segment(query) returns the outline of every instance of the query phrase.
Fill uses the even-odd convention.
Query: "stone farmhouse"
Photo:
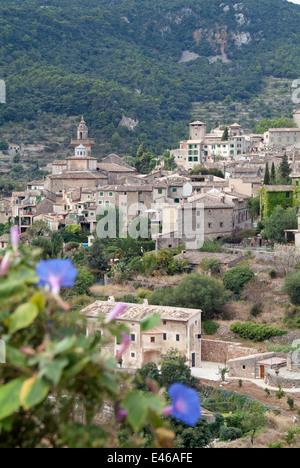
[[[126,325],[130,332],[131,341],[129,347],[123,357],[123,367],[138,368],[149,362],[154,362],[158,364],[162,356],[168,352],[171,348],[177,348],[187,359],[187,364],[191,367],[199,367],[201,363],[201,310],[179,308],[158,306],[149,306],[146,300],[144,304],[127,304],[127,309],[117,318],[118,322]],[[82,312],[88,320],[87,325],[87,334],[89,335],[97,333],[102,334],[101,326],[96,320],[100,315],[107,316],[116,305],[113,298],[108,302],[97,301],[84,309]],[[156,327],[146,332],[141,332],[141,320],[155,313],[161,314],[161,323]],[[116,357],[120,345],[115,338],[102,348],[102,352],[107,352]]]

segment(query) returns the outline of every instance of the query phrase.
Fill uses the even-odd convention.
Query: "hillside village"
[[[48,164],[49,176],[28,182],[26,191],[12,191],[12,196],[0,199],[0,225],[19,225],[21,244],[41,247],[44,251],[43,258],[51,258],[54,251],[62,258],[70,258],[81,267],[94,274],[90,283],[73,298],[73,305],[87,320],[86,336],[97,335],[109,339],[103,350],[113,356],[119,356],[122,342],[107,337],[101,325],[94,323],[100,313],[109,316],[120,301],[127,307],[118,321],[130,330],[130,344],[122,355],[120,366],[131,374],[148,365],[159,366],[162,358],[174,350],[182,355],[193,377],[213,386],[217,385],[223,370],[228,388],[243,382],[255,388],[254,395],[264,388],[274,392],[279,388],[291,394],[297,401],[300,390],[300,366],[298,354],[293,347],[299,345],[300,333],[298,322],[299,310],[284,288],[285,277],[296,271],[300,262],[300,217],[295,210],[293,223],[279,228],[283,241],[277,241],[264,235],[263,223],[280,207],[286,213],[300,205],[300,128],[271,128],[263,135],[245,134],[241,126],[236,123],[206,133],[206,126],[201,120],[189,123],[189,140],[180,142],[180,148],[169,152],[174,164],[174,170],[165,170],[163,158],[157,158],[157,166],[147,174],[142,174],[116,154],[111,154],[99,161],[93,152],[94,142],[83,116],[78,124],[76,138],[71,138],[72,156]],[[176,293],[183,284],[200,292],[202,278],[225,284],[225,274],[235,271],[239,275],[250,274],[238,292],[229,286],[217,305],[205,306],[201,299],[192,299],[179,304]],[[103,261],[99,241],[103,243],[98,227],[105,214],[116,207],[120,222],[119,233],[105,245],[109,254]],[[240,324],[274,325],[266,336],[271,340],[249,339],[236,326]],[[267,173],[270,168],[278,172],[284,160],[288,166],[289,182],[280,184]],[[141,325],[147,316],[158,313],[162,321],[143,333]],[[146,219],[146,233],[139,229],[137,238],[130,243],[131,226],[142,224]],[[10,247],[10,234],[0,235],[0,249],[4,252]],[[60,248],[54,250],[55,236],[63,232],[69,234]],[[84,262],[85,253],[90,251],[94,261],[87,266]],[[220,292],[205,293],[212,305]],[[294,111],[294,123],[300,126],[300,110]],[[46,254],[45,245],[51,241],[53,251]],[[167,301],[171,289],[176,299]]]

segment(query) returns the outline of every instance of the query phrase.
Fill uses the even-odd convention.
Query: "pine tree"
[[[269,165],[267,161],[265,169],[264,184],[265,185],[270,185],[270,176]]]

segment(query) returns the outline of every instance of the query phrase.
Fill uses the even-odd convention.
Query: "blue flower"
[[[43,287],[48,286],[53,294],[59,294],[61,287],[73,287],[75,284],[76,277],[78,273],[76,269],[71,260],[65,259],[54,259],[52,260],[40,261],[37,266],[36,269],[37,276],[39,277],[39,281],[38,285]]]
[[[170,395],[172,402],[172,409],[171,413],[174,418],[178,419],[186,424],[190,426],[195,426],[197,422],[201,417],[201,409],[200,400],[197,391],[180,383],[174,383],[169,387],[168,391]]]

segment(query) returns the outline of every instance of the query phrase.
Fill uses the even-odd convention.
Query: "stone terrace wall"
[[[275,373],[273,369],[268,369],[266,374],[265,381],[268,385],[275,387],[278,387],[280,384],[282,388],[286,388],[290,389],[295,388],[300,388],[300,373],[295,373],[284,371],[280,371],[278,377]]]
[[[201,343],[202,352],[201,350],[201,360],[204,361],[222,363],[228,362],[230,360],[255,354],[258,352],[255,349],[242,347],[239,343],[228,342],[215,340],[203,339],[202,338]]]

